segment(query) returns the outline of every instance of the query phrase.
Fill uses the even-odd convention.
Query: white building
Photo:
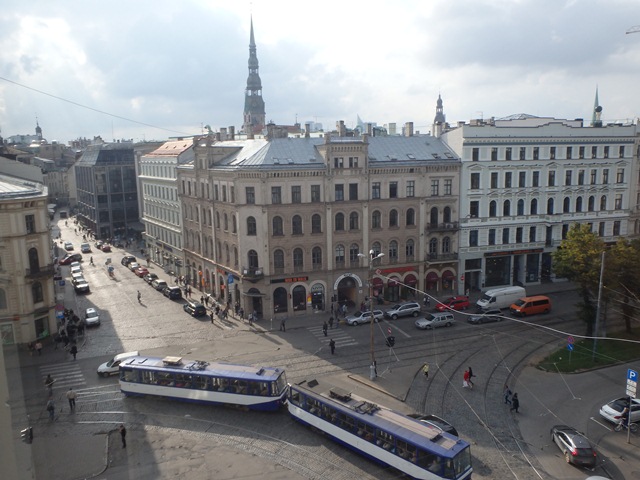
[[[637,126],[633,124],[584,127],[582,120],[566,120],[518,115],[501,120],[473,121],[469,124],[462,123],[441,135],[441,139],[461,157],[459,271],[464,280],[459,286],[459,294],[468,289],[512,285],[536,284],[553,278],[551,256],[573,223],[587,223],[607,242],[614,242],[618,237],[627,235],[630,218],[632,173],[636,159]]]
[[[176,275],[181,275],[183,258],[182,247],[182,219],[180,201],[178,195],[176,166],[194,161],[193,138],[186,138],[167,142],[157,149],[139,157],[137,168],[139,176],[139,190],[141,203],[142,221],[145,227],[144,238],[147,252],[152,261],[164,267],[166,271],[174,271]]]

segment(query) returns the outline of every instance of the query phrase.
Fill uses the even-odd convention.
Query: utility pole
[[[598,293],[597,308],[596,314],[594,336],[592,356],[592,361],[595,361],[595,357],[597,345],[597,340],[599,328],[599,321],[601,310],[601,304],[603,284],[603,279],[605,260],[605,253],[603,250],[601,260],[601,268],[600,273]]]

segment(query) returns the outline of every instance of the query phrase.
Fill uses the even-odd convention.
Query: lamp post
[[[374,309],[373,296],[373,261],[384,256],[384,253],[380,253],[376,254],[372,248],[369,252],[369,262],[368,266],[369,272],[368,280],[369,284],[369,312],[371,316],[370,327],[370,358],[371,362],[370,367],[370,380],[374,380],[376,376],[374,338],[374,329],[375,317],[373,313]],[[359,252],[358,256],[362,258],[366,257],[366,255]]]

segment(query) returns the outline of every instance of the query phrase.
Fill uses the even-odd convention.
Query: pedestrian
[[[430,367],[428,363],[425,363],[422,368],[422,371],[426,379],[427,378],[428,380],[429,371],[429,367]]]
[[[244,320],[244,313],[245,313],[243,308],[241,307],[239,310],[239,314],[242,320],[243,318]]]
[[[519,410],[519,403],[518,394],[516,393],[513,394],[512,402],[512,406],[510,410],[513,411],[515,410],[516,413],[519,413],[518,408]]]
[[[327,335],[328,329],[328,325],[326,321],[324,321],[322,328],[324,336],[326,337]]]
[[[253,320],[253,314],[251,313],[249,313],[248,318],[249,325],[252,326]]]
[[[346,302],[344,305],[343,303],[342,309],[342,313],[344,318],[346,318],[347,312],[347,307]]]
[[[67,391],[66,396],[68,400],[71,412],[75,410],[76,400],[76,396],[77,398],[76,392],[71,389],[73,388],[69,388],[68,393]]]
[[[469,375],[469,379],[468,380],[472,389],[473,385],[474,386],[472,379],[474,376],[473,371],[470,365],[468,368]]]
[[[141,302],[141,294],[139,290],[137,292],[137,299],[140,304]]]
[[[41,352],[43,347],[41,342],[39,341],[37,341],[34,347],[39,356],[40,354],[41,356]]]
[[[332,355],[336,354],[335,353],[335,341],[332,339],[330,339],[329,345],[331,352]]]
[[[201,296],[200,301],[200,303],[204,305],[205,303],[205,301],[204,296]]]
[[[503,393],[504,391],[504,403],[507,404],[512,404],[511,397],[512,393],[510,389],[506,383],[504,386]]]
[[[423,301],[424,306],[427,308],[430,306],[430,300],[428,296],[426,295],[425,294]]]
[[[72,354],[74,360],[76,360],[76,356],[78,352],[78,350],[76,344],[73,344],[70,349],[70,353]]]
[[[214,310],[212,309],[210,313],[210,318],[212,325],[214,322]]]
[[[463,388],[468,388],[472,389],[472,385],[470,381],[470,374],[468,370],[465,370],[464,374],[463,375]]]
[[[283,317],[281,321],[280,327],[280,331],[286,332],[286,321],[284,317]]]
[[[328,325],[329,323],[329,328],[333,329],[333,326],[334,320],[333,316],[330,316],[329,318]]]
[[[121,424],[118,429],[121,436],[122,444],[122,448],[126,448],[126,433],[127,433],[126,429],[123,424]]]
[[[94,266],[92,265],[94,265],[93,258],[91,255],[90,260],[90,265]]]
[[[331,312],[331,315],[335,314],[334,313],[334,305],[335,304],[331,303],[331,310],[330,308]]]
[[[53,385],[55,382],[55,380],[50,376],[52,375],[48,374],[45,380],[45,385],[48,390],[49,396],[53,395],[52,394]]]
[[[46,405],[46,410],[48,411],[50,420],[52,421],[54,420],[55,412],[55,404],[53,398],[49,398],[49,399]]]
[[[192,290],[190,286],[188,288],[188,297],[191,298],[192,296]]]

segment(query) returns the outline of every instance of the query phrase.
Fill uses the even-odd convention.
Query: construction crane
[[[639,25],[629,28],[626,32],[626,34],[639,33],[640,33],[640,25]]]

